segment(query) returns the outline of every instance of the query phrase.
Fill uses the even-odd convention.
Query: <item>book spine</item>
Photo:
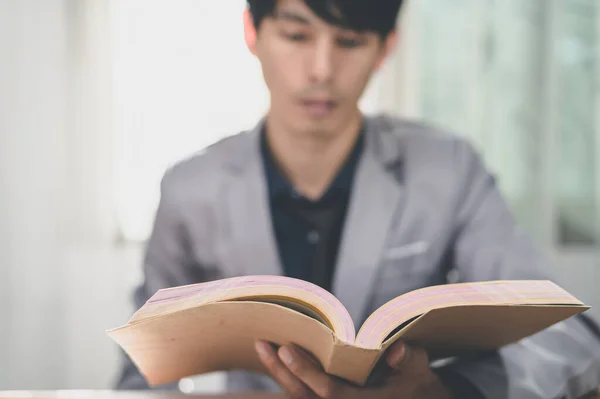
[[[335,344],[329,361],[325,366],[325,371],[329,374],[336,376],[351,382],[360,386],[364,386],[381,355],[382,351],[377,349],[367,349],[347,344],[341,341],[337,340]]]

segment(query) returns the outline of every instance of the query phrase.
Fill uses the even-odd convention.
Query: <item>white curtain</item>
[[[108,59],[108,2],[99,0],[1,0],[0,5],[0,161],[0,389],[107,388],[114,376],[118,353],[103,331],[125,321],[132,310],[128,296],[132,281],[137,280],[139,251],[115,247],[116,227],[112,201],[112,168],[113,140],[110,113],[110,65]]]
[[[59,226],[59,211],[62,207],[62,196],[66,170],[65,154],[67,119],[66,73],[67,59],[66,36],[66,6],[62,0],[36,1],[0,1],[0,166],[0,311],[1,335],[0,352],[0,386],[14,387],[25,383],[40,386],[52,384],[65,378],[64,369],[53,367],[64,352],[66,343],[62,327],[64,316],[62,304],[62,272],[59,262],[59,248],[64,239],[64,233]]]

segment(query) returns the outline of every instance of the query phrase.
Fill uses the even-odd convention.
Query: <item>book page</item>
[[[579,300],[557,285],[549,281],[496,281],[472,283],[452,284],[428,287],[405,294],[394,299],[385,304],[373,313],[365,322],[357,335],[356,345],[367,348],[377,348],[402,324],[434,309],[463,306],[488,305],[583,305]]]
[[[321,313],[316,311],[310,307],[304,305],[304,304],[294,301],[289,298],[269,299],[253,298],[252,301],[256,301],[261,302],[275,304],[298,312],[314,319],[320,322],[329,328],[333,331],[333,327],[331,326],[329,322]]]
[[[211,303],[231,301],[259,301],[267,303],[275,303],[300,312],[320,321],[331,329],[344,342],[353,343],[355,338],[354,322],[346,309],[334,295],[320,287],[306,281],[280,276],[244,276],[173,288],[160,290],[148,300],[144,306],[138,310],[127,323],[131,325],[150,318],[159,317]]]

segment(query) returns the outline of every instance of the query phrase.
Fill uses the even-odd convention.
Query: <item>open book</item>
[[[313,354],[329,374],[363,385],[385,350],[397,339],[426,348],[432,359],[446,358],[477,351],[494,349],[519,340],[589,308],[551,281],[501,281],[455,284],[428,287],[404,294],[388,302],[370,315],[356,334],[351,316],[338,299],[326,290],[304,281],[278,276],[252,276],[232,278],[187,286],[160,290],[135,313],[125,326],[107,332],[128,354],[151,386],[177,381],[183,377],[218,371],[241,369],[260,372],[264,370],[254,350],[254,340],[260,339],[279,344],[295,344]]]

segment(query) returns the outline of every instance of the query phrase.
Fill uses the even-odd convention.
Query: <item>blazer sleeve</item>
[[[134,302],[137,310],[159,289],[202,282],[209,279],[209,269],[198,263],[194,258],[182,215],[181,201],[178,200],[176,186],[170,182],[173,180],[168,173],[163,178],[161,184],[161,198],[156,214],[152,232],[146,247],[143,265],[144,281],[134,290]],[[137,390],[150,388],[147,383],[129,357],[122,351],[122,364],[116,387],[118,389]],[[176,384],[161,386],[157,389],[176,389]]]
[[[460,359],[446,366],[442,372],[459,375],[470,381],[488,399],[521,399],[578,398],[600,388],[600,339],[597,326],[589,317],[581,315],[570,319],[523,340],[477,358]],[[455,267],[462,281],[549,279],[547,272],[548,264],[537,250],[531,240],[516,224],[492,177],[472,147],[463,141],[457,141],[455,147],[455,169],[459,176],[460,199],[457,203],[453,250]]]

